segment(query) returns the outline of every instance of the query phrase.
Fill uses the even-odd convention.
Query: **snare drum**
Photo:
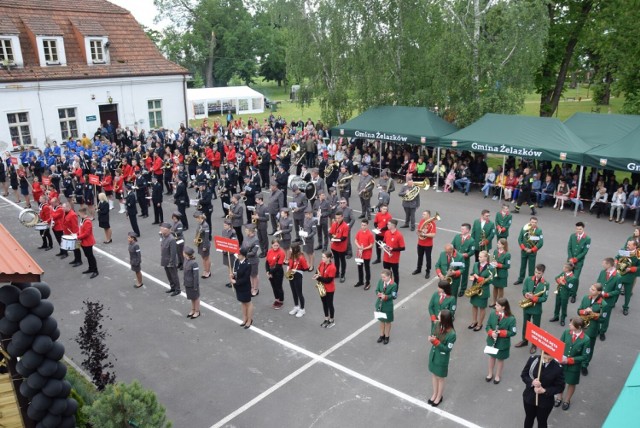
[[[199,199],[190,199],[190,206],[193,206],[194,207],[199,205]]]
[[[49,228],[49,224],[46,222],[40,222],[35,225],[34,228],[36,230],[42,231],[50,229]]]
[[[72,235],[63,235],[61,240],[60,247],[63,250],[72,251],[76,249],[77,240],[76,236]]]

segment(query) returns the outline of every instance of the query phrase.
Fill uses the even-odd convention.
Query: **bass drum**
[[[294,185],[298,187],[302,191],[309,200],[314,199],[316,195],[316,188],[315,184],[305,181],[301,176],[295,175],[291,175],[288,180],[288,187],[293,190]]]

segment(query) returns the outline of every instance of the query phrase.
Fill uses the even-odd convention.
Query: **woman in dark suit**
[[[253,307],[251,300],[251,284],[250,280],[251,270],[251,266],[246,258],[247,254],[247,250],[243,248],[240,251],[234,264],[233,273],[230,274],[230,281],[235,287],[237,300],[241,302],[242,307],[243,321],[240,326],[248,329],[252,325]]]
[[[549,415],[554,406],[554,396],[562,392],[565,386],[563,367],[550,356],[546,354],[542,357],[542,367],[539,378],[538,373],[541,357],[538,355],[531,356],[522,371],[521,378],[526,385],[523,395],[523,401],[526,418],[525,416],[524,428],[532,428],[535,420],[537,419],[539,428],[546,428]],[[536,395],[538,398],[538,402],[536,406]]]
[[[103,242],[104,244],[108,244],[112,243],[112,232],[110,226],[110,211],[109,202],[107,197],[105,193],[99,193],[98,198],[99,201],[97,209],[98,213],[98,221],[99,227],[103,229],[105,234],[105,239]]]

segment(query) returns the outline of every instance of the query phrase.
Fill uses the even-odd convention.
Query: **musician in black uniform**
[[[181,215],[181,219],[183,226],[184,230],[188,230],[188,220],[186,214],[186,208],[189,204],[189,196],[187,192],[186,177],[182,175],[179,175],[177,184],[175,189],[174,198],[174,203],[176,204],[177,208]]]
[[[159,224],[164,221],[163,216],[162,204],[163,198],[163,186],[159,179],[157,175],[153,174],[152,177],[152,187],[151,202],[153,206],[154,214],[154,222],[151,224]]]
[[[212,230],[211,219],[213,210],[212,201],[212,194],[211,189],[206,182],[199,182],[198,185],[200,194],[199,203],[198,201],[199,209],[203,214],[205,218],[206,222],[209,226],[208,231],[208,239],[211,240],[211,228]]]
[[[170,196],[173,192],[173,186],[172,182],[173,174],[173,163],[169,154],[165,154],[165,157],[163,167],[163,178],[164,184],[167,190],[166,194]]]
[[[137,215],[136,196],[132,189],[132,183],[125,183],[126,191],[127,195],[125,201],[126,211],[126,215],[129,219],[131,225],[131,229],[135,232],[138,238],[140,237],[140,232],[137,221]]]
[[[255,199],[256,195],[260,190],[260,186],[256,187],[252,182],[250,176],[246,175],[243,178],[244,183],[243,188],[240,194],[246,198],[245,202],[245,206],[247,219],[247,223],[251,222],[253,212],[250,209],[252,206],[254,210],[256,204]]]
[[[228,168],[227,175],[227,187],[231,195],[236,193],[238,186],[239,174],[236,168],[234,163],[230,163]]]
[[[148,200],[146,200],[148,183],[146,179],[142,174],[140,170],[137,170],[135,174],[136,175],[134,187],[136,191],[136,195],[137,201],[140,207],[141,212],[140,216],[143,218],[148,218]]]
[[[255,210],[252,214],[252,221],[256,226],[257,234],[261,250],[259,257],[264,258],[266,257],[268,249],[268,227],[269,215],[267,207],[264,203],[264,199],[261,193],[256,196],[256,201]]]
[[[287,200],[287,193],[289,173],[285,169],[283,164],[280,164],[277,171],[275,176],[275,180],[277,184],[277,188],[283,192],[285,203]]]
[[[260,173],[261,181],[264,188],[268,188],[269,184],[269,178],[270,156],[267,151],[265,146],[261,146],[259,155],[260,161],[258,166]]]

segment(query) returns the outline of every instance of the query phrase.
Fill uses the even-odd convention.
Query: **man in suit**
[[[634,213],[634,219],[633,226],[638,226],[638,221],[640,214],[640,190],[634,190],[629,196],[626,201],[623,210],[622,217],[619,223],[621,224],[624,223],[627,214],[630,209]]]
[[[524,423],[524,428],[532,428],[536,419],[538,422],[538,427],[546,427],[548,418],[554,406],[554,396],[561,393],[565,386],[563,367],[549,355],[544,353],[544,356],[535,355],[530,357],[521,373],[521,379],[525,384],[525,388],[523,392],[523,403],[526,416]],[[542,363],[542,369],[538,366]]]
[[[161,246],[161,265],[165,270],[170,287],[171,288],[165,292],[170,294],[172,296],[180,295],[180,283],[178,273],[178,264],[177,245],[171,230],[172,226],[168,223],[161,223],[160,227],[161,241],[160,248]]]
[[[151,224],[159,224],[163,222],[163,212],[162,208],[163,192],[163,186],[161,180],[159,180],[157,176],[153,174],[152,179],[152,190],[151,201],[153,206],[154,214],[154,222]]]
[[[272,233],[269,235],[273,235],[277,229],[278,215],[280,211],[285,205],[285,201],[283,192],[278,188],[278,184],[273,179],[270,185],[271,189],[271,193],[268,202],[268,210],[270,217],[272,228]]]
[[[308,202],[306,195],[299,189],[297,185],[293,185],[292,190],[294,193],[294,198],[293,202],[297,205],[292,210],[292,215],[294,223],[294,227],[295,233],[297,238],[300,239],[299,230],[303,227],[304,219],[304,213],[307,206]]]
[[[132,189],[132,184],[127,182],[125,186],[127,195],[125,201],[126,215],[130,222],[132,231],[135,232],[138,238],[140,237],[140,232],[137,221],[137,215],[136,196]]]

